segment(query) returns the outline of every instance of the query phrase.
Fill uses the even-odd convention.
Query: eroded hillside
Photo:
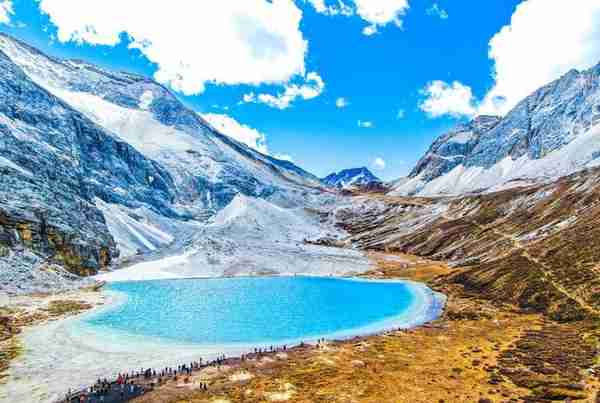
[[[571,175],[551,184],[539,185],[459,198],[417,199],[381,196],[364,196],[355,198],[353,203],[339,208],[333,213],[337,221],[352,234],[349,241],[363,249],[408,253],[451,262],[456,269],[438,282],[462,284],[466,291],[498,301],[513,303],[524,309],[546,313],[554,320],[571,321],[597,315],[600,310],[600,278],[598,270],[600,259],[600,205],[600,169],[591,169]]]

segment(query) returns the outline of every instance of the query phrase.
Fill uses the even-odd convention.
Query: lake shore
[[[409,402],[540,402],[571,399],[593,403],[598,389],[598,380],[593,372],[583,371],[591,366],[595,350],[584,336],[590,332],[580,324],[560,324],[548,320],[541,315],[524,312],[510,305],[494,304],[453,284],[446,284],[442,279],[445,274],[456,271],[445,264],[412,256],[371,253],[370,257],[376,264],[376,268],[363,276],[373,279],[406,279],[423,282],[448,297],[442,317],[428,324],[408,330],[390,331],[377,335],[341,341],[333,341],[279,353],[267,354],[243,361],[233,360],[217,368],[211,368],[192,375],[186,384],[182,379],[172,380],[135,401],[142,403],[181,401],[197,403],[272,402]],[[209,383],[208,392],[200,389],[201,383]]]
[[[26,309],[27,314],[34,319],[23,321],[19,331],[12,340],[21,346],[24,353],[14,359],[5,384],[0,386],[0,400],[7,397],[23,399],[30,397],[37,401],[52,401],[62,397],[67,390],[88,386],[100,378],[116,377],[117,373],[137,370],[141,367],[161,368],[194,361],[201,357],[206,361],[217,357],[224,353],[229,357],[242,355],[252,351],[252,347],[266,349],[267,345],[231,345],[217,346],[173,343],[117,332],[98,333],[98,329],[88,329],[84,327],[73,333],[73,325],[81,322],[82,316],[73,314],[94,315],[106,309],[113,309],[122,301],[122,297],[110,291],[101,293],[83,290],[56,295],[21,297],[13,300],[8,309]],[[374,326],[335,334],[335,338],[353,340],[357,334],[366,335],[379,334],[390,328],[417,326],[439,315],[445,299],[421,284],[413,283],[411,287],[418,310],[408,316],[415,316],[409,322],[405,319],[379,323]],[[64,306],[81,307],[52,315],[44,315],[48,307],[57,300]],[[317,340],[305,339],[306,345],[314,344]],[[298,344],[301,340],[292,340],[287,346]],[[367,278],[356,278],[356,281],[367,281]],[[100,359],[105,364],[99,365]]]
[[[266,353],[243,360],[234,357],[217,367],[210,367],[193,373],[186,382],[184,378],[172,379],[135,401],[152,403],[171,401],[202,402],[259,402],[270,401],[313,402],[317,401],[338,402],[358,401],[363,402],[483,402],[544,401],[548,398],[572,398],[592,403],[599,384],[593,372],[583,372],[593,354],[581,335],[587,330],[549,321],[541,315],[523,312],[510,305],[493,304],[454,285],[445,284],[440,278],[454,270],[444,264],[412,256],[371,253],[370,257],[377,267],[362,276],[368,279],[401,279],[422,282],[447,296],[444,312],[440,318],[428,324],[407,330],[386,331],[379,334],[292,348],[284,352]],[[201,383],[210,385],[207,391],[200,388]]]
[[[89,310],[103,306],[107,301],[107,296],[93,287],[86,287],[78,290],[72,290],[54,294],[41,294],[23,295],[7,297],[0,309],[0,400],[7,400],[9,395],[10,375],[10,369],[27,351],[28,347],[23,338],[23,334],[38,326],[42,326],[46,324],[58,323]]]

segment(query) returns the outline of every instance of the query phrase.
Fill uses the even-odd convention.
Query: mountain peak
[[[322,179],[324,183],[330,186],[345,189],[351,187],[369,185],[375,183],[381,183],[382,181],[371,172],[368,168],[363,166],[363,167],[345,169],[329,175]]]
[[[600,109],[597,105],[597,100],[600,96],[600,74],[600,65],[584,71],[571,70],[558,79],[541,87],[522,100],[503,117],[482,115],[467,123],[458,125],[438,138],[419,161],[409,176],[409,180],[395,187],[392,193],[426,195],[457,194],[486,191],[512,186],[516,183],[528,183],[567,175],[577,170],[597,165],[600,154],[600,143],[597,139],[600,132]]]

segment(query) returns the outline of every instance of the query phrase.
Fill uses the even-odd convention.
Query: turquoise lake
[[[114,330],[140,336],[146,336],[179,342],[212,345],[240,344],[249,345],[279,344],[313,340],[320,337],[341,338],[371,333],[393,328],[414,326],[438,317],[444,304],[442,298],[423,285],[409,282],[387,282],[311,277],[262,277],[256,278],[188,279],[110,283],[108,290],[126,295],[126,300],[109,309],[90,316],[84,320],[89,325],[107,330]]]

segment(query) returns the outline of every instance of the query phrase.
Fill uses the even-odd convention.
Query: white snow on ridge
[[[153,95],[152,91],[147,90],[141,95],[140,99],[139,108],[143,110],[148,110],[151,105],[154,99],[154,95]]]
[[[472,132],[468,131],[464,131],[456,134],[449,139],[449,141],[456,143],[463,144],[465,144],[472,140],[474,136]]]
[[[146,280],[172,278],[188,278],[251,275],[293,275],[297,274],[310,275],[343,275],[364,272],[370,268],[369,260],[361,252],[350,249],[329,248],[305,244],[303,239],[312,239],[323,236],[343,236],[335,227],[321,224],[317,216],[310,213],[301,208],[282,208],[264,200],[237,195],[230,204],[218,213],[209,224],[198,230],[196,234],[183,250],[172,256],[133,265],[127,268],[99,275],[97,279],[109,281]]]
[[[110,81],[112,73],[91,65],[70,60],[62,61],[50,58],[0,34],[0,48],[15,63],[22,68],[29,78],[48,91],[63,100],[117,137],[131,145],[147,157],[155,160],[167,168],[172,173],[177,184],[186,189],[192,189],[194,180],[190,177],[202,177],[212,182],[216,182],[223,177],[219,175],[231,168],[254,177],[263,183],[276,184],[281,187],[292,187],[296,184],[318,187],[320,182],[292,170],[282,169],[279,173],[274,172],[270,163],[265,161],[265,156],[248,148],[249,155],[246,155],[225,142],[208,129],[196,128],[180,130],[163,124],[157,120],[149,108],[156,99],[155,84],[151,82],[140,84],[146,86],[141,94],[136,108],[123,107],[104,99],[102,95],[92,93],[92,89],[80,92],[71,89],[71,83],[83,82],[88,85]]]
[[[104,202],[99,199],[95,199],[95,204],[103,213],[110,232],[117,243],[120,253],[120,257],[122,258],[134,255],[139,252],[145,252],[154,251],[173,242],[176,238],[164,229],[159,228],[161,218],[149,211],[143,208],[132,210],[120,205],[110,204]],[[163,217],[161,221],[166,221]]]
[[[427,182],[420,176],[412,178],[396,187],[390,194],[395,195],[417,195],[424,196],[455,195],[484,190],[492,191],[517,186],[535,181],[552,179],[571,174],[581,169],[600,165],[600,125],[596,125],[561,148],[552,152],[540,159],[530,159],[527,155],[515,160],[508,156],[488,169],[481,167],[470,167],[466,168],[462,163],[444,175]]]
[[[4,166],[15,170],[25,175],[29,176],[33,176],[33,175],[30,171],[23,168],[12,161],[4,157],[0,156],[0,167]]]

